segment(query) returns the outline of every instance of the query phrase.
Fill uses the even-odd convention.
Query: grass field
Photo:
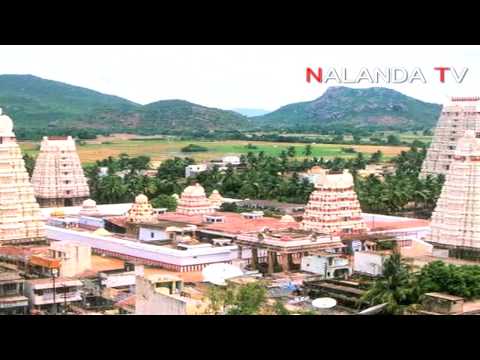
[[[290,146],[295,146],[297,157],[303,157],[303,152],[306,144],[290,143],[236,141],[232,140],[220,141],[186,141],[159,139],[144,140],[140,139],[134,140],[117,137],[101,141],[92,141],[82,145],[76,145],[82,163],[90,163],[112,156],[117,156],[122,153],[126,153],[131,156],[147,155],[155,161],[160,161],[177,156],[182,157],[188,156],[200,161],[220,158],[226,155],[237,155],[246,154],[250,151],[255,152],[263,151],[270,155],[278,155]],[[342,148],[352,147],[358,152],[370,154],[378,150],[382,151],[386,159],[396,155],[409,148],[405,147],[376,146],[364,145],[356,145],[312,144],[313,156],[326,158],[341,157],[356,157],[355,153],[343,153]],[[183,153],[180,149],[192,142],[207,148],[208,152]],[[38,152],[38,143],[28,142],[21,142],[20,146],[24,152],[35,156]],[[249,143],[257,147],[256,149],[246,148]]]

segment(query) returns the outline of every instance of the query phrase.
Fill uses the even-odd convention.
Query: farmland
[[[196,141],[192,140],[186,141],[173,139],[159,138],[158,139],[120,136],[115,136],[91,141],[83,142],[76,145],[82,163],[91,163],[111,156],[115,157],[122,153],[126,153],[131,156],[145,155],[151,157],[153,161],[160,161],[177,156],[182,157],[191,157],[198,161],[203,161],[220,158],[226,155],[237,155],[246,154],[251,151],[255,153],[262,151],[269,155],[278,155],[284,150],[291,146],[295,147],[297,157],[302,157],[306,144],[292,143],[262,142],[233,140],[217,141]],[[335,157],[355,157],[356,153],[345,153],[341,148],[353,148],[358,152],[369,154],[381,150],[386,160],[409,148],[400,146],[347,145],[341,144],[312,144],[312,156],[327,159]],[[24,152],[34,156],[38,153],[39,144],[34,142],[20,142],[20,146]],[[209,151],[202,152],[186,153],[182,152],[182,148],[192,143],[205,147]]]

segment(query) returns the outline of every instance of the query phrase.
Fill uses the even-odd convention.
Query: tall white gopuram
[[[24,161],[13,130],[13,122],[7,115],[3,115],[0,108],[0,245],[7,244],[28,243],[43,240],[45,235],[44,222],[40,212],[39,206],[35,199],[33,188],[29,180],[29,176],[26,170]]]
[[[446,175],[455,152],[457,141],[462,137],[466,130],[472,130],[480,133],[480,97],[453,97],[449,104],[444,105],[435,130],[432,142],[427,152],[426,158],[423,164],[420,176],[424,177],[428,175],[437,175],[441,174]]]
[[[88,184],[82,168],[80,160],[76,150],[75,142],[71,136],[65,137],[44,137],[41,143],[40,152],[36,160],[35,168],[32,177],[32,183],[34,187],[35,195],[41,207],[51,207],[80,206],[90,195]]]
[[[432,216],[431,229],[431,234],[427,240],[433,243],[449,246],[471,248],[480,248],[480,140],[474,131],[468,130],[459,140],[448,171],[446,176],[446,180]]]
[[[365,223],[362,217],[360,205],[356,194],[354,188],[353,178],[349,171],[345,170],[341,173],[330,173],[324,169],[316,177],[315,189],[311,194],[307,205],[305,211],[301,225],[301,229],[314,231],[319,233],[336,234],[340,235],[359,234],[366,232],[367,228]]]

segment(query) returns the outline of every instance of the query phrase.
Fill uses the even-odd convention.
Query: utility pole
[[[54,315],[58,314],[57,313],[56,296],[55,279],[55,274],[54,269],[52,269],[52,273],[53,287],[53,307]]]

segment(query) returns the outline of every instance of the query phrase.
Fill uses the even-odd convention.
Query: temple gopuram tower
[[[449,247],[474,248],[480,249],[480,138],[474,131],[470,130],[459,140],[441,193],[432,216],[431,233],[427,241]]]
[[[176,210],[177,213],[187,215],[192,215],[211,214],[215,212],[215,207],[206,196],[204,188],[198,183],[197,184],[186,187],[178,201],[178,204]]]
[[[327,172],[327,170],[323,170],[317,177],[315,185],[315,189],[310,196],[308,204],[307,204],[301,225],[301,229],[322,233],[340,235],[362,234],[366,232],[367,228],[361,214],[361,208],[354,189],[353,177],[348,170],[338,173]]]
[[[214,206],[215,209],[220,209],[224,201],[224,199],[218,191],[219,190],[213,190],[209,198],[210,203]]]
[[[455,152],[457,142],[464,134],[466,130],[472,130],[480,133],[480,97],[454,97],[449,104],[444,105],[434,133],[432,142],[427,152],[426,158],[423,164],[420,176],[425,177],[428,175],[437,175],[441,174],[446,175]]]
[[[51,207],[80,206],[84,200],[88,199],[90,194],[88,185],[76,149],[75,142],[71,136],[65,137],[50,137],[43,138],[32,177],[32,181],[37,199],[41,207]]]
[[[35,199],[33,188],[29,180],[29,176],[26,170],[21,151],[17,143],[13,130],[13,121],[7,116],[2,114],[0,108],[0,245],[7,244],[29,243],[44,240],[45,234],[44,221],[41,215],[39,206]]]

